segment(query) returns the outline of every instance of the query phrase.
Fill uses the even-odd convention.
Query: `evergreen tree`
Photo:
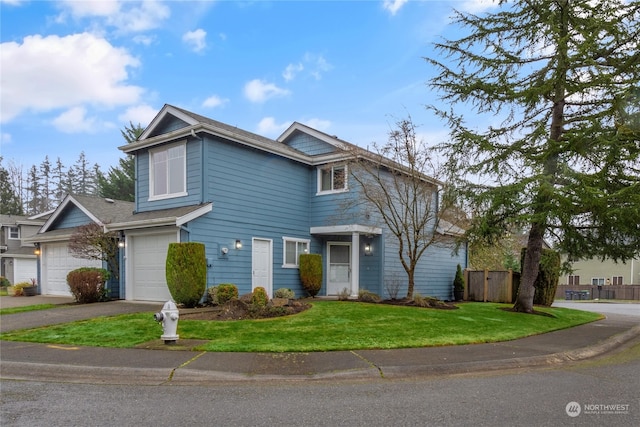
[[[51,210],[54,206],[52,198],[53,194],[51,176],[51,164],[48,156],[45,156],[45,160],[40,164],[39,170],[41,181],[41,204],[39,207],[39,213],[45,212]]]
[[[430,83],[449,105],[445,108],[431,107],[451,127],[451,141],[441,146],[449,159],[450,172],[459,178],[463,193],[482,214],[471,231],[490,240],[509,229],[525,227],[529,230],[519,293],[513,310],[527,312],[533,311],[534,283],[538,273],[544,236],[554,237],[560,250],[573,259],[600,256],[624,261],[637,254],[640,247],[640,130],[638,124],[638,89],[640,82],[640,2],[619,0],[581,1],[567,0],[513,1],[500,0],[498,12],[480,15],[456,12],[454,21],[469,32],[459,40],[446,40],[435,45],[443,55],[442,59],[426,58],[440,72]],[[490,126],[483,130],[464,121],[469,108]],[[465,175],[494,179],[489,185],[475,185]]]
[[[128,201],[134,201],[135,197],[135,160],[133,156],[128,155],[124,158],[119,159],[119,167],[111,167],[106,175],[101,173],[97,174],[97,181],[98,193],[101,197],[105,197]],[[130,122],[129,126],[122,130],[121,134],[128,144],[137,140],[144,130],[140,125],[134,125]]]
[[[23,210],[20,198],[11,184],[10,175],[8,171],[2,166],[2,157],[0,157],[0,214],[7,215],[23,215]]]
[[[52,173],[53,188],[55,188],[53,196],[54,202],[54,206],[60,203],[66,194],[72,192],[68,185],[67,176],[64,165],[62,163],[61,159],[58,157]]]

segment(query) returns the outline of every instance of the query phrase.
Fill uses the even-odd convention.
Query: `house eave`
[[[382,234],[382,230],[380,227],[370,226],[359,224],[349,224],[345,225],[325,226],[310,227],[310,234],[315,235],[350,235],[354,233],[372,235],[378,235]]]

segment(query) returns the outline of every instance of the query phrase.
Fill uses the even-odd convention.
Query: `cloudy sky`
[[[166,102],[274,139],[295,120],[362,146],[384,142],[393,122],[410,114],[425,139],[437,142],[447,134],[442,124],[423,108],[436,100],[425,83],[434,74],[422,57],[434,55],[431,44],[442,36],[455,38],[457,30],[448,24],[452,8],[476,12],[493,6],[491,0],[427,1],[410,0],[380,1],[110,1],[72,0],[54,1],[0,0],[1,37],[0,58],[0,154],[6,167],[8,160],[28,168],[48,156],[53,163],[58,157],[66,167],[72,165],[83,150],[89,162],[105,171],[123,155],[117,148],[125,142],[119,131],[131,122],[145,127]]]

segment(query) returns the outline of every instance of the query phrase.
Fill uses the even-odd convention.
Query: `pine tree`
[[[135,160],[133,156],[128,155],[124,158],[119,159],[119,167],[111,167],[106,175],[101,173],[97,174],[97,182],[98,194],[102,197],[106,197],[128,201],[134,201],[135,197]],[[134,125],[130,122],[129,126],[122,130],[121,134],[128,144],[137,140],[144,130],[140,125]]]
[[[499,12],[479,15],[455,12],[454,22],[468,30],[468,36],[435,44],[444,57],[426,60],[440,71],[429,84],[441,93],[447,107],[430,107],[451,127],[451,142],[442,145],[452,175],[459,177],[463,195],[473,202],[475,211],[483,213],[470,232],[490,240],[507,230],[526,226],[528,233],[527,251],[522,270],[521,287],[513,310],[527,312],[533,311],[534,283],[538,273],[544,237],[554,238],[558,248],[571,259],[597,257],[628,260],[640,249],[640,132],[638,110],[640,78],[640,3],[636,1],[610,0],[589,1],[551,0],[509,2],[501,0]],[[472,115],[492,125],[483,130],[465,122]],[[488,180],[490,184],[478,185],[464,175]]]

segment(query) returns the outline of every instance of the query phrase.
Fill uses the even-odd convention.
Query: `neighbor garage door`
[[[176,232],[147,235],[131,236],[128,241],[127,256],[133,257],[132,266],[132,282],[131,291],[133,300],[150,301],[167,301],[171,299],[166,283],[165,267],[167,250],[169,243],[176,242]]]
[[[49,295],[58,295],[71,296],[66,280],[67,274],[71,271],[81,267],[102,267],[102,262],[99,260],[91,260],[76,258],[69,253],[67,242],[62,243],[43,243],[41,248],[42,252],[41,266],[42,294]]]

